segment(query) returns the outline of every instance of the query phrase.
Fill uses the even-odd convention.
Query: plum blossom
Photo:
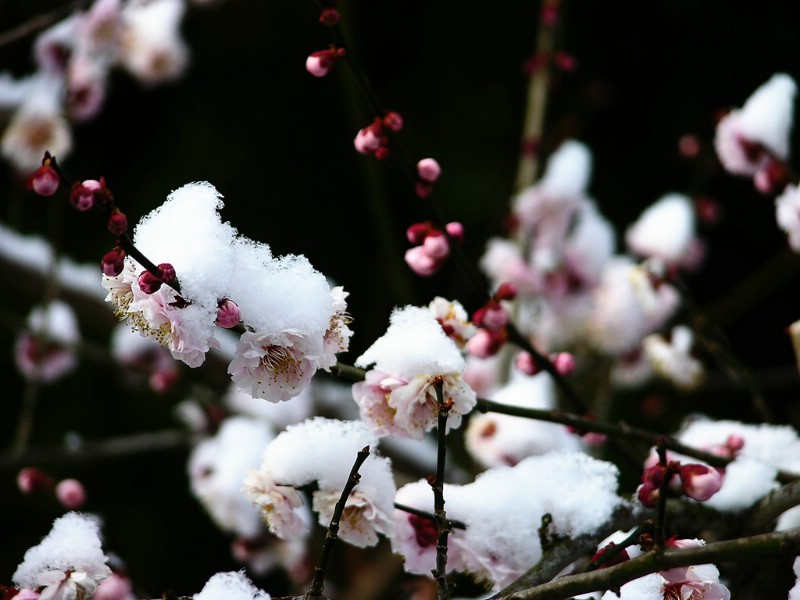
[[[470,322],[466,311],[458,301],[449,301],[444,298],[436,296],[429,304],[428,307],[436,319],[441,325],[446,335],[455,341],[460,348],[463,348],[466,343],[475,333],[477,328]]]
[[[180,0],[155,0],[147,2],[138,0],[127,3],[122,13],[123,27],[120,61],[123,66],[144,83],[151,85],[174,79],[182,75],[188,63],[188,48],[180,36],[179,27],[185,11],[185,4]]]
[[[55,520],[52,529],[40,544],[29,549],[25,554],[24,560],[17,568],[12,579],[17,587],[35,589],[41,588],[40,597],[46,600],[71,600],[77,597],[92,596],[97,587],[98,583],[111,575],[111,569],[106,565],[107,558],[102,552],[98,523],[89,516],[71,512]]]
[[[27,329],[17,339],[15,350],[15,358],[18,369],[26,378],[46,383],[56,381],[73,370],[77,364],[76,347],[80,341],[77,319],[69,305],[61,301],[54,300],[44,307],[34,308],[27,320]]]
[[[657,373],[675,384],[678,388],[688,390],[694,389],[702,383],[705,375],[702,363],[691,355],[691,351],[694,339],[693,333],[687,326],[676,326],[672,330],[669,342],[658,334],[651,334],[644,338],[642,345],[645,355]]]
[[[309,532],[309,520],[307,516],[307,512],[303,510],[304,503],[298,491],[293,487],[276,483],[268,473],[253,470],[245,477],[243,490],[246,497],[256,508],[269,529],[273,534],[282,539],[293,539],[304,536]]]
[[[626,242],[629,248],[639,256],[657,259],[668,265],[683,267],[696,265],[699,245],[695,232],[695,220],[694,209],[689,198],[681,194],[667,194],[646,209],[635,223],[629,227],[626,233]]]
[[[766,167],[773,157],[785,162],[789,153],[789,137],[793,121],[793,104],[797,86],[793,79],[785,74],[775,74],[749,97],[742,108],[732,110],[719,121],[714,142],[717,154],[724,168],[730,173],[746,176],[752,176]]]
[[[312,497],[312,506],[321,525],[328,527],[335,506],[348,479],[351,467],[359,451],[366,447],[373,449],[377,446],[377,438],[363,422],[314,418],[288,428],[274,439],[266,448],[261,466],[246,477],[244,485],[245,494],[261,512],[270,530],[284,540],[302,534],[308,529],[297,517],[298,511],[303,504],[303,499],[296,489],[314,484],[316,488]],[[338,535],[343,540],[360,547],[377,544],[378,534],[391,535],[394,524],[391,517],[395,488],[389,460],[371,451],[361,466],[359,482],[346,501]]]
[[[298,394],[307,386],[317,369],[317,357],[309,347],[308,338],[301,330],[291,329],[271,334],[248,332],[243,333],[236,348],[236,354],[228,369],[234,383],[241,389],[256,397],[261,397],[273,402],[288,400]]]
[[[439,409],[435,386],[437,381],[441,382],[445,402],[452,401],[447,420],[447,429],[460,426],[462,415],[470,411],[476,402],[475,393],[462,378],[466,363],[457,346],[445,333],[433,314],[427,309],[408,306],[392,312],[389,330],[356,360],[356,366],[371,367],[364,382],[353,384],[353,396],[360,409],[361,415],[380,435],[388,433],[419,439],[436,425]]]

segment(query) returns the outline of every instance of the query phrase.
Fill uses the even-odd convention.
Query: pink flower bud
[[[448,256],[450,251],[449,243],[447,237],[441,233],[441,231],[433,229],[424,239],[422,246],[427,254],[436,259],[442,260]]]
[[[163,283],[160,279],[148,271],[144,270],[138,279],[138,283],[140,290],[146,294],[150,294],[154,293],[160,289]]]
[[[241,313],[237,304],[231,300],[226,298],[219,302],[217,315],[215,323],[219,326],[225,328],[231,328],[237,325],[241,319]]]
[[[682,135],[678,142],[678,150],[679,154],[682,158],[691,159],[695,158],[699,155],[701,148],[701,143],[698,137],[693,134],[690,133]]]
[[[173,368],[168,368],[155,371],[148,377],[148,383],[151,389],[157,393],[167,393],[180,380],[180,374],[178,370]]]
[[[481,327],[476,333],[465,345],[465,349],[469,354],[478,358],[487,358],[496,354],[506,341],[506,337],[502,332],[489,330]]]
[[[354,140],[354,145],[357,151],[362,154],[369,154],[375,152],[381,145],[381,138],[380,134],[375,132],[374,128],[368,125],[368,127],[361,129]]]
[[[332,7],[327,7],[322,10],[319,20],[323,24],[330,27],[335,25],[339,22],[340,18],[340,14],[336,8]]]
[[[46,157],[42,165],[34,173],[30,175],[27,181],[27,185],[28,189],[32,189],[35,193],[41,196],[52,196],[58,189],[60,182],[60,178],[57,172],[50,164],[50,159]]]
[[[388,111],[384,117],[382,122],[385,127],[391,131],[396,133],[402,130],[404,122],[402,117],[399,113],[392,111]]]
[[[426,182],[433,183],[437,181],[441,173],[441,168],[438,162],[432,158],[423,158],[417,164],[417,171],[419,178]]]
[[[86,492],[84,486],[77,479],[66,479],[59,482],[56,486],[55,491],[56,497],[61,504],[66,508],[70,510],[75,510],[80,508],[86,503]]]
[[[380,145],[375,151],[374,155],[376,159],[381,160],[386,160],[390,156],[391,152],[390,148],[386,145]]]
[[[445,228],[449,236],[459,243],[463,242],[464,234],[464,229],[463,225],[459,222],[450,222],[445,225]]]
[[[422,246],[417,246],[407,250],[404,257],[405,261],[408,265],[416,274],[424,277],[431,276],[439,270],[443,262],[436,259],[428,254]]]
[[[334,63],[334,56],[330,49],[315,52],[308,56],[305,65],[308,72],[316,77],[323,77],[329,73]]]
[[[551,361],[557,372],[564,377],[569,376],[576,368],[575,356],[567,352],[561,352],[551,357]]]
[[[490,300],[488,303],[474,312],[472,321],[478,326],[494,330],[499,330],[506,326],[508,322],[508,315],[504,308],[499,303]]]
[[[727,438],[726,445],[734,454],[739,451],[743,448],[745,444],[745,439],[741,436],[736,434],[732,434]]]
[[[531,376],[537,374],[540,370],[534,361],[533,357],[527,352],[519,352],[516,356],[514,362],[515,368],[521,372]]]
[[[103,256],[101,263],[103,274],[110,277],[114,277],[120,274],[124,267],[125,252],[121,248],[117,247]]]
[[[700,464],[687,464],[680,467],[680,478],[686,495],[696,500],[703,501],[707,500],[721,489],[723,478],[722,474],[716,469]]]
[[[88,180],[82,183],[78,183],[74,184],[70,192],[70,204],[76,209],[83,212],[88,210],[94,206],[95,198],[95,191],[100,189],[99,182],[92,180]]]
[[[158,265],[158,275],[162,282],[167,283],[172,282],[176,277],[176,272],[173,266],[169,263],[162,263]]]
[[[657,505],[660,494],[659,486],[654,485],[651,483],[644,483],[637,489],[637,497],[643,506],[649,508],[653,508]]]
[[[52,490],[54,485],[54,480],[48,475],[39,469],[34,467],[28,467],[23,469],[18,473],[17,480],[17,484],[20,490],[25,494],[30,494],[35,492],[48,491]]]
[[[432,224],[429,222],[424,222],[420,223],[415,223],[408,227],[406,233],[408,241],[413,244],[421,244],[432,229]]]
[[[121,238],[126,232],[127,234],[128,224],[127,217],[120,210],[115,210],[110,216],[108,220],[108,230],[114,235]]]
[[[515,299],[518,293],[516,285],[510,282],[504,282],[498,287],[493,296],[496,300],[504,300],[511,301]]]

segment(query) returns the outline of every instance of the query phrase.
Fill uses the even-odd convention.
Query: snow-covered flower
[[[673,193],[664,196],[645,210],[634,224],[630,226],[626,232],[626,243],[633,252],[642,257],[659,259],[668,265],[685,266],[695,264],[698,244],[695,233],[695,218],[693,205],[687,196]]]
[[[465,443],[470,454],[486,467],[516,464],[528,456],[544,454],[552,450],[562,450],[577,451],[581,449],[580,438],[561,425],[496,413],[472,415],[465,434]],[[551,377],[545,373],[540,373],[532,377],[519,377],[492,395],[494,401],[506,405],[544,409],[555,408],[555,392]]]
[[[136,0],[127,3],[123,12],[123,40],[120,59],[122,65],[145,84],[154,84],[174,79],[182,75],[188,63],[188,49],[180,34],[179,28],[185,9],[185,4],[180,0],[155,0],[149,1]]]
[[[262,513],[271,531],[285,540],[304,532],[296,513],[304,501],[295,489],[317,484],[312,500],[313,509],[318,512],[319,523],[327,527],[357,455],[366,446],[372,451],[362,465],[358,484],[346,501],[344,513],[340,522],[339,538],[361,547],[378,543],[377,534],[390,535],[393,528],[391,517],[395,488],[389,460],[376,454],[377,438],[363,421],[341,421],[317,417],[289,427],[275,438],[266,448],[262,464],[257,471],[252,471],[245,480],[244,492]]]
[[[267,592],[257,589],[242,571],[238,572],[230,572],[218,573],[211,577],[200,592],[193,596],[194,600],[270,600],[271,596]]]
[[[691,351],[694,339],[693,333],[688,327],[680,325],[673,328],[668,342],[661,334],[651,334],[644,338],[642,345],[645,355],[657,373],[675,384],[678,388],[690,390],[695,388],[701,384],[705,375],[702,363],[691,355]]]
[[[242,492],[242,483],[248,472],[259,465],[263,452],[273,435],[265,422],[246,417],[232,417],[225,420],[215,436],[202,441],[192,450],[188,467],[192,492],[202,503],[217,525],[224,531],[234,533],[245,538],[254,538],[263,533],[263,525],[251,502],[246,499]]]
[[[429,303],[428,307],[447,335],[456,342],[459,347],[463,348],[465,343],[474,335],[477,329],[469,320],[468,314],[459,301],[450,301],[442,297],[437,296]]]
[[[80,341],[80,337],[77,320],[70,306],[60,300],[53,300],[47,306],[34,308],[28,317],[26,330],[18,336],[15,348],[15,361],[22,374],[27,378],[47,383],[57,380],[73,370],[77,364],[76,347]]]
[[[439,408],[435,385],[441,381],[444,402],[453,401],[447,416],[447,429],[459,426],[463,415],[470,411],[476,403],[475,393],[462,378],[465,362],[457,346],[444,332],[440,324],[428,309],[408,306],[392,312],[388,331],[357,359],[356,367],[372,367],[373,375],[367,374],[369,379],[353,385],[353,396],[360,409],[362,417],[380,434],[391,433],[420,440],[424,433],[436,426]]]
[[[31,548],[26,552],[23,562],[18,566],[12,578],[17,587],[34,589],[43,587],[39,598],[47,600],[72,600],[77,597],[92,596],[99,582],[111,575],[111,569],[106,565],[107,557],[103,554],[97,521],[87,515],[71,512],[55,520],[51,531],[38,545]]]
[[[719,121],[714,142],[717,154],[723,166],[728,172],[739,175],[750,176],[754,175],[768,163],[772,156],[785,161],[789,153],[789,138],[793,122],[793,105],[797,86],[793,79],[785,74],[776,74],[754,92],[747,100],[741,109],[733,109]]]

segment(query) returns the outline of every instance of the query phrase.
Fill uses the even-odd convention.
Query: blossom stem
[[[436,521],[435,516],[428,512],[424,511],[402,504],[394,502],[394,508],[434,522]],[[460,521],[454,520],[448,520],[448,523],[451,528],[462,529],[466,529],[466,525]]]
[[[75,0],[75,1],[46,13],[40,14],[17,26],[0,34],[0,47],[10,44],[41,31],[72,13],[90,4],[90,0]]]
[[[330,524],[328,528],[323,546],[319,564],[315,569],[313,580],[308,592],[304,595],[304,599],[308,600],[324,598],[323,593],[326,573],[333,547],[337,539],[341,519],[344,512],[346,502],[352,491],[358,483],[360,479],[359,469],[370,454],[370,446],[365,446],[358,453],[347,481],[335,506]]]
[[[656,445],[660,465],[664,470],[664,475],[660,486],[655,519],[655,549],[660,550],[664,549],[666,540],[666,504],[670,483],[675,473],[669,466],[667,455],[667,449],[663,438],[659,438]]]
[[[436,393],[438,408],[437,439],[438,444],[437,451],[437,472],[434,480],[430,481],[434,496],[434,516],[438,529],[436,552],[436,567],[432,572],[437,583],[438,595],[438,600],[447,600],[451,597],[446,576],[446,571],[448,544],[448,538],[451,528],[451,523],[446,519],[445,503],[443,491],[446,454],[446,443],[445,445],[447,420],[452,403],[444,398],[442,377],[436,381],[434,386]]]
[[[489,600],[562,600],[594,591],[617,588],[627,582],[652,573],[672,568],[725,561],[743,561],[755,559],[761,560],[767,557],[794,556],[800,553],[800,529],[795,528],[784,532],[765,534],[712,543],[692,548],[678,548],[650,552],[644,555],[604,569],[576,575],[566,576],[541,585],[511,592],[500,592]]]

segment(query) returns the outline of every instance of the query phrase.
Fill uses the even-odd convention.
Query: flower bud
[[[494,330],[499,330],[506,326],[508,322],[508,315],[504,308],[497,302],[490,300],[488,303],[474,312],[472,320],[475,325]]]
[[[427,182],[432,183],[436,182],[440,176],[441,172],[441,168],[438,162],[432,158],[423,158],[417,164],[417,172],[420,179]]]
[[[637,497],[643,506],[649,508],[653,508],[657,505],[660,494],[660,490],[659,486],[654,485],[651,483],[644,483],[637,489]]]
[[[383,124],[386,128],[395,133],[401,131],[403,127],[403,119],[401,114],[393,111],[387,112],[382,121]]]
[[[159,290],[163,283],[160,279],[148,271],[144,270],[138,279],[138,283],[140,290],[146,294],[152,294]]]
[[[424,239],[422,246],[427,254],[436,259],[444,259],[449,255],[450,249],[449,243],[446,236],[439,230],[433,229]]]
[[[704,501],[708,499],[720,490],[723,480],[723,476],[717,469],[700,464],[687,464],[680,467],[680,478],[683,486],[683,490],[686,495],[698,501]]]
[[[86,503],[86,492],[82,483],[75,479],[66,479],[59,482],[56,486],[55,491],[56,497],[61,504],[69,510],[74,510],[79,509]]]
[[[381,136],[371,125],[360,130],[354,140],[354,145],[357,151],[362,154],[369,154],[375,152],[381,145]]]
[[[19,489],[25,494],[30,494],[35,492],[48,491],[52,489],[54,485],[54,480],[48,475],[39,469],[34,467],[25,467],[17,474],[17,484]]]
[[[429,196],[432,192],[433,188],[432,184],[424,182],[417,182],[415,188],[415,192],[417,196],[421,198],[425,198]]]
[[[231,300],[226,298],[220,301],[218,305],[218,310],[216,320],[217,325],[224,328],[231,328],[237,325],[241,319],[241,313],[237,304]]]
[[[420,223],[416,223],[409,226],[406,232],[408,241],[413,244],[421,244],[432,229],[432,224],[429,222],[424,222]]]
[[[70,191],[70,204],[77,210],[84,212],[90,209],[94,204],[94,191],[91,187],[81,183],[75,183]]]
[[[502,331],[497,331],[481,328],[476,333],[465,345],[465,349],[469,354],[478,358],[487,358],[495,355],[500,349],[506,341],[506,334]]]
[[[173,266],[169,263],[162,263],[158,265],[158,275],[162,282],[169,283],[173,281],[176,277],[176,272]]]
[[[340,14],[336,8],[332,7],[327,7],[322,10],[319,20],[323,24],[330,27],[335,25],[339,22],[340,18]]]
[[[445,229],[450,237],[459,243],[463,242],[464,234],[464,229],[463,225],[459,222],[450,222],[445,225]]]
[[[576,361],[574,355],[568,352],[560,352],[551,357],[551,361],[557,372],[564,377],[568,376],[576,369]]]
[[[424,277],[431,276],[439,270],[443,262],[438,260],[427,253],[422,246],[417,246],[407,250],[404,257],[405,261],[408,265],[416,274]]]
[[[536,364],[531,354],[527,352],[519,352],[516,356],[514,362],[515,368],[521,372],[531,376],[537,374],[540,370]]]
[[[108,220],[108,230],[117,237],[121,237],[127,233],[128,225],[127,216],[117,209],[110,216]]]
[[[496,300],[506,300],[511,301],[515,299],[517,295],[517,289],[516,285],[510,282],[504,282],[498,287],[493,296]]]
[[[319,51],[315,52],[308,56],[306,63],[306,68],[309,73],[316,77],[322,77],[328,74],[332,68],[336,59],[345,55],[345,50],[342,48],[331,47],[331,49]]]
[[[41,196],[52,196],[58,189],[60,182],[60,178],[55,169],[50,165],[49,153],[40,167],[30,175],[27,181],[27,185],[28,189],[32,189],[35,193]]]
[[[376,159],[381,160],[386,160],[390,156],[391,152],[390,148],[385,145],[380,145],[375,151],[374,155]]]
[[[120,274],[124,267],[125,252],[121,248],[117,247],[115,249],[105,254],[102,259],[101,264],[103,274],[110,277],[114,277]]]

